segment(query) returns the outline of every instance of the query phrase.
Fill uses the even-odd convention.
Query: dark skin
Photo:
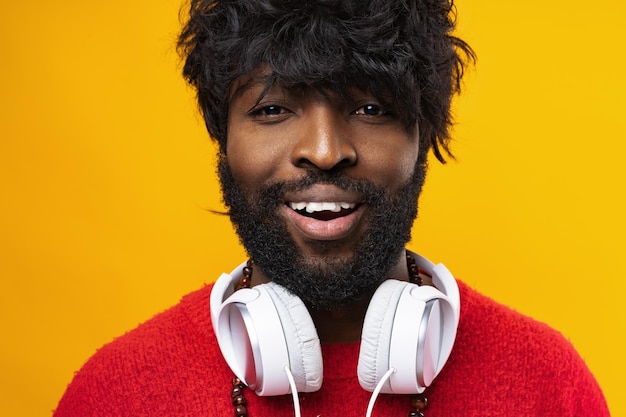
[[[419,133],[408,133],[388,104],[382,103],[370,93],[354,90],[349,99],[331,93],[302,88],[286,89],[275,85],[261,97],[265,86],[266,75],[262,72],[234,83],[230,100],[226,156],[234,177],[245,192],[251,195],[262,185],[302,178],[308,170],[341,170],[352,178],[365,179],[395,194],[411,178],[418,156]],[[325,257],[351,260],[355,246],[368,226],[368,207],[357,193],[343,190],[328,184],[316,184],[310,188],[284,196],[284,204],[279,205],[278,214],[283,219],[292,238],[304,258],[323,266]],[[322,343],[350,343],[360,340],[363,319],[372,294],[330,311],[309,309]],[[351,214],[329,221],[319,218],[300,215],[289,204],[351,204],[357,208]],[[405,252],[400,250],[394,266],[386,278],[408,280]],[[252,286],[269,281],[260,268],[254,267]]]

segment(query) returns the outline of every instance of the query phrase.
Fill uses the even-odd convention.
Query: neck
[[[326,344],[344,344],[356,342],[360,340],[363,322],[371,295],[340,309],[326,310],[309,310],[312,319],[315,325],[321,343]]]

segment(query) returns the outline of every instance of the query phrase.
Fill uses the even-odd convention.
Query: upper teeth
[[[311,213],[321,211],[327,211],[338,212],[342,209],[351,209],[355,207],[355,204],[351,203],[341,202],[290,202],[289,205],[294,210],[306,210],[306,212]]]

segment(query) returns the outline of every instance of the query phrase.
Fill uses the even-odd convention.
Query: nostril
[[[339,161],[335,166],[339,168],[343,168],[351,166],[355,164],[356,162],[356,156],[355,154],[354,158],[348,157],[346,157]]]
[[[308,169],[313,168],[318,170],[329,171],[334,171],[343,169],[347,168],[356,164],[356,157],[352,158],[346,157],[339,159],[335,159],[331,161],[326,160],[322,160],[318,158],[310,158],[302,157],[296,160],[295,165],[301,168],[306,168]]]

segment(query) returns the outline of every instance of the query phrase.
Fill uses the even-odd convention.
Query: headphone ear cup
[[[401,295],[407,283],[396,280],[387,280],[379,286],[371,300],[367,310],[363,325],[360,350],[357,371],[360,384],[363,389],[372,392],[389,368],[389,360],[391,337],[396,310]],[[388,380],[385,387],[391,391]]]
[[[396,280],[386,280],[379,288],[373,296],[365,316],[358,367],[359,382],[365,390],[374,391],[388,370],[393,368],[396,370],[382,386],[380,392],[400,394],[420,393],[429,385],[444,365],[450,353],[456,332],[456,317],[452,303],[445,294],[430,286],[423,286]]]
[[[323,363],[320,342],[315,326],[306,307],[300,298],[290,293],[284,287],[271,282],[263,285],[271,296],[280,319],[289,354],[289,366],[299,392],[312,392],[321,389],[323,375]]]
[[[232,370],[241,380],[259,395],[264,396],[282,395],[290,393],[291,389],[284,367],[288,366],[296,384],[297,391],[310,392],[318,390],[321,386],[323,373],[323,364],[320,343],[313,321],[301,300],[277,284],[268,283],[249,288],[241,289],[231,294],[220,306],[215,328],[216,334],[220,348],[225,359]]]

